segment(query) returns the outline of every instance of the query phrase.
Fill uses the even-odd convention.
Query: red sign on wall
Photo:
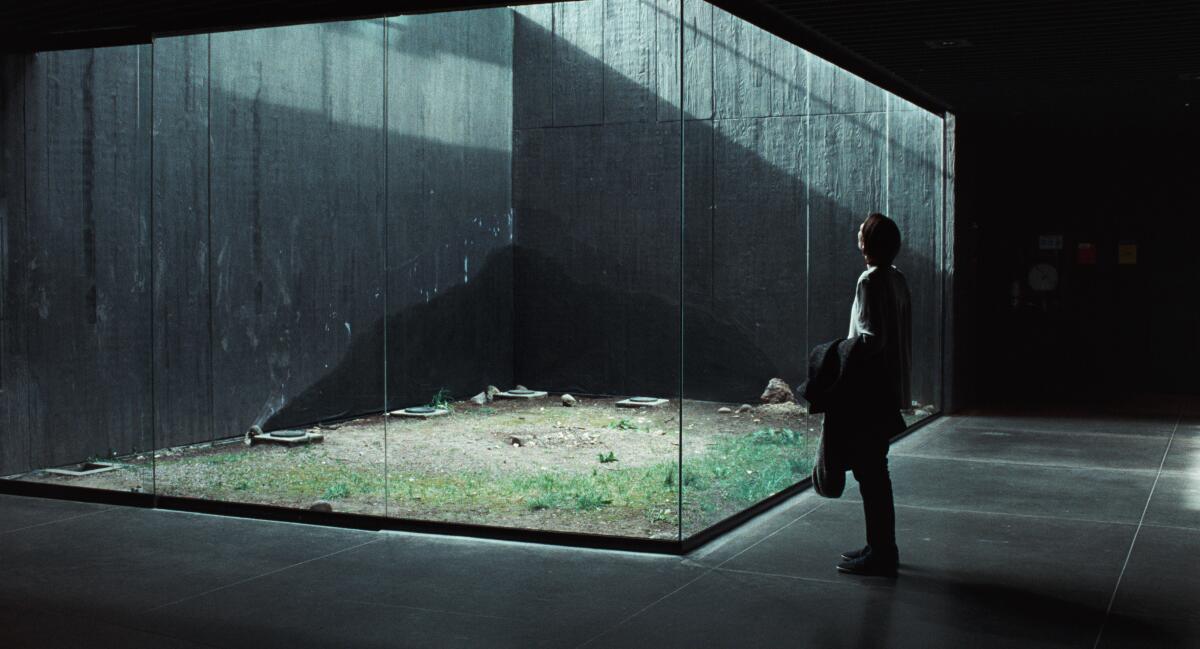
[[[1084,243],[1080,242],[1077,247],[1077,258],[1076,260],[1078,265],[1096,265],[1096,247],[1091,243]]]

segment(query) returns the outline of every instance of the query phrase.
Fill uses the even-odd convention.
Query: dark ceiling
[[[1194,99],[1200,99],[1200,0],[759,0],[760,5],[800,23],[960,110],[1003,112],[1063,111],[1080,113],[1122,111],[1177,112]]]
[[[713,3],[797,42],[811,50],[931,108],[945,107],[960,112],[994,113],[1065,112],[1083,116],[1124,111],[1191,115],[1190,104],[1200,100],[1200,0],[1094,0],[1069,2],[1056,0],[720,0]],[[285,2],[281,0],[184,2],[45,0],[36,3],[10,4],[0,10],[0,41],[6,49],[49,49],[148,41],[151,35],[189,32],[501,4],[467,0],[370,2],[353,0]]]

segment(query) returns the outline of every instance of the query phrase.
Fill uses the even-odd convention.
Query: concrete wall
[[[272,430],[423,402],[444,386],[462,397],[488,383],[510,383],[512,376],[511,70],[512,14],[501,10],[314,25],[160,39],[151,46],[50,53],[4,59],[0,214],[3,218],[3,347],[0,354],[0,475],[102,456],[238,435],[254,422]]]
[[[591,1],[159,39],[156,45],[6,57],[1,67],[0,269],[0,474],[106,455],[233,436],[256,422],[270,430],[425,402],[442,387],[463,398],[493,382],[579,392],[751,400],[772,375],[799,381],[810,346],[845,333],[855,279],[863,267],[853,235],[866,212],[882,209],[900,221],[908,244],[899,260],[914,293],[915,399],[936,402],[940,371],[941,120],[699,0],[685,2],[682,29],[675,0]]]
[[[773,375],[799,382],[810,346],[845,334],[855,282],[864,265],[855,244],[856,227],[870,211],[883,211],[900,222],[907,245],[896,263],[908,277],[914,300],[914,398],[928,404],[939,399],[941,346],[942,120],[800,49],[701,1],[685,1],[683,27],[674,0],[598,0],[518,9],[514,50],[515,139],[514,200],[517,212],[516,375],[543,388],[609,393],[679,394],[681,380],[686,397],[752,400]],[[681,102],[687,131],[680,136]],[[685,59],[680,84],[680,38]],[[685,204],[680,215],[680,182]]]
[[[147,84],[149,46],[47,53],[6,58],[3,67],[4,196],[3,203],[3,348],[0,354],[0,468],[5,472],[112,453],[126,453],[149,447],[152,422],[150,328],[151,273],[148,186],[146,105],[138,87]]]

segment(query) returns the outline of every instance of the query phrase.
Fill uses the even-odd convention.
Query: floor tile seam
[[[1175,434],[1182,416],[1180,413],[1162,456],[1158,473],[1148,495],[1140,518],[1132,539],[1124,561],[1110,597],[1105,613],[1104,618],[1098,631],[1092,649],[1097,649],[1100,645],[1106,625],[1111,615],[1122,581],[1135,547],[1158,482],[1162,472],[1162,467],[1165,463],[1170,451]]]
[[[1151,528],[1169,530],[1195,533],[1200,534],[1200,526],[1194,527],[1147,522],[1142,523],[1142,528]]]
[[[1039,462],[1034,462],[958,456],[950,456],[919,453],[892,452],[889,457],[907,457],[921,459],[956,461],[1004,465],[1025,466],[1059,469],[1108,471],[1141,474],[1153,474],[1157,471],[1153,468],[1143,469],[1123,468],[1099,466],[1086,466]]]
[[[680,592],[723,566],[799,521],[813,512],[818,510],[825,506],[827,502],[819,502],[817,505],[778,529],[728,558],[715,566],[702,569],[701,573],[685,583],[644,606],[637,611],[627,616],[609,628],[604,630],[581,643],[574,649],[582,649],[607,634],[621,627],[647,611]]]
[[[1182,476],[1189,477],[1196,475],[1197,469],[1172,469],[1164,468],[1161,473],[1170,478],[1177,478]]]
[[[943,513],[952,513],[991,516],[997,516],[1056,521],[1086,523],[1102,525],[1131,526],[1137,526],[1134,522],[1063,516],[980,510],[905,504],[897,502],[893,507]],[[844,503],[853,503],[856,507],[861,506],[862,500],[847,498],[840,501]]]
[[[716,572],[748,575],[752,576],[767,577],[818,583],[824,585],[846,585],[847,581],[841,580],[800,575],[783,574],[752,570],[729,568],[714,568],[712,572]]]
[[[737,556],[766,539],[774,535],[803,518],[817,509],[827,504],[827,500],[818,500],[802,513],[788,520],[749,547],[735,554],[732,558]],[[693,558],[691,554],[683,555],[683,559],[693,561],[698,565],[704,560]],[[810,496],[811,492],[797,495],[800,497]],[[728,561],[727,559],[716,565],[722,565]],[[731,535],[737,532],[730,532]]]
[[[1027,433],[1046,437],[1057,436],[1074,436],[1111,437],[1131,439],[1164,439],[1171,435],[1171,430],[1136,433],[1124,433],[1089,430],[1053,430],[1042,428],[1000,427],[964,424],[954,426],[954,431],[1017,433]]]
[[[76,520],[87,517],[111,511],[112,507],[105,507],[102,509],[84,513],[64,518],[48,521],[10,530],[0,531],[1,536],[52,525]]]
[[[143,614],[157,611],[188,601],[200,598],[218,592],[281,573],[288,570],[355,550],[385,540],[381,537],[376,538],[315,557],[284,566],[197,593],[145,609],[139,612]]]
[[[502,620],[511,620],[510,616],[491,615],[446,609],[435,608],[366,600],[348,599],[344,601],[362,606],[377,606],[386,608],[399,609],[468,617],[485,619]]]
[[[1166,621],[1181,621],[1192,622],[1200,624],[1200,614],[1194,614],[1190,615],[1186,613],[1174,614],[1158,614],[1134,611],[1126,609],[1114,608],[1113,614],[1126,617],[1133,617],[1153,620]]]
[[[214,644],[190,637],[186,637],[165,632],[145,626],[140,626],[136,624],[131,624],[109,623],[118,628],[127,629],[152,636],[168,639],[175,640],[186,643],[190,646],[203,647],[214,649],[223,649],[224,645]],[[144,620],[140,623],[144,624]]]

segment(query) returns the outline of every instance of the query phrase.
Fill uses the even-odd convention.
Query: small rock
[[[495,396],[502,391],[494,385],[488,385],[485,391],[486,396],[488,401],[494,400]]]
[[[733,412],[732,408],[726,407],[720,407],[717,411],[718,414],[729,414]]]
[[[470,399],[471,402],[477,405],[484,405],[489,402],[487,391],[479,393]]]
[[[517,384],[514,389],[517,390],[527,390],[529,389],[525,386],[520,384]]]
[[[520,437],[514,436],[509,436],[509,442],[512,446],[516,447],[520,447],[524,446],[524,441]]]
[[[333,508],[331,503],[327,501],[323,500],[318,500],[312,504],[309,508],[311,511],[324,512],[333,512]]]
[[[791,390],[787,384],[783,379],[776,378],[772,378],[759,399],[765,403],[785,403],[794,401],[794,396]]]
[[[753,407],[748,404],[742,404],[737,408],[736,413],[740,414],[750,412],[753,410]]]
[[[574,406],[578,403],[576,399],[570,394],[564,394],[561,398],[562,404],[566,407],[570,407]]]

